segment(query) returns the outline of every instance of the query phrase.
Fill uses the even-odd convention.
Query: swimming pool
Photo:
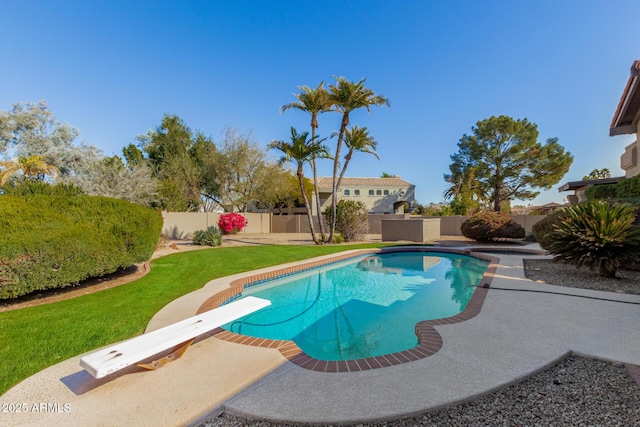
[[[415,328],[420,321],[454,316],[464,310],[486,270],[489,262],[463,255],[435,252],[393,252],[364,255],[276,279],[246,285],[241,296],[252,295],[271,300],[272,305],[268,308],[250,315],[224,326],[226,330],[239,334],[268,339],[294,341],[307,355],[320,360],[348,360],[368,358],[415,348],[418,344]]]

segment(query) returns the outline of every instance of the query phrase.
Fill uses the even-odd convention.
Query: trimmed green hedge
[[[592,186],[586,189],[585,194],[589,201],[600,199],[598,200],[607,199],[615,199],[617,196],[617,184],[607,184],[605,185],[600,185]]]
[[[615,184],[600,185],[589,187],[585,192],[588,201],[597,200],[609,200],[624,203],[624,202],[636,205],[640,199],[640,175],[633,176],[635,177],[623,179]]]
[[[66,287],[88,278],[101,276],[149,259],[157,244],[162,225],[161,215],[156,211],[118,199],[88,196],[52,196],[37,194],[26,196],[0,196],[0,299],[12,298],[40,290]]]
[[[548,250],[551,243],[550,234],[554,231],[554,227],[560,223],[567,215],[565,209],[561,209],[550,214],[533,225],[532,229],[532,233],[535,239],[543,249]]]
[[[636,175],[636,176],[622,180],[616,184],[616,196],[621,199],[625,199],[640,198],[640,175]]]

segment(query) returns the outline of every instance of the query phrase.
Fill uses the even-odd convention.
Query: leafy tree
[[[315,158],[328,156],[328,151],[326,147],[315,141],[309,138],[309,132],[304,132],[299,135],[295,128],[291,127],[291,142],[281,141],[273,141],[269,144],[268,148],[278,150],[284,154],[279,161],[282,163],[289,161],[295,164],[296,168],[296,174],[298,178],[301,192],[306,210],[313,241],[318,245],[319,242],[315,234],[315,229],[309,201],[304,186],[304,173],[303,168],[305,163],[309,163]]]
[[[45,100],[36,103],[30,102],[26,103],[22,102],[14,104],[9,112],[0,112],[0,157],[4,156],[6,160],[12,157],[24,157],[41,156],[46,164],[56,167],[59,171],[60,179],[67,181],[74,176],[86,172],[94,162],[102,158],[102,154],[95,146],[75,143],[79,134],[77,130],[66,124],[58,122],[53,114],[49,110]]]
[[[16,175],[21,171],[25,179],[29,179],[43,181],[47,175],[54,177],[58,175],[60,172],[58,168],[45,162],[43,156],[36,155],[28,157],[20,156],[16,160],[8,161],[0,161],[0,186],[5,184],[10,178]]]
[[[143,152],[134,144],[130,144],[122,149],[122,153],[123,151],[123,156],[126,162],[130,167],[134,167],[145,161]]]
[[[423,206],[421,215],[428,216],[445,216],[445,209],[443,209],[447,207],[439,204],[430,203],[428,206]]]
[[[281,111],[283,112],[289,109],[296,109],[310,114],[311,118],[311,141],[317,141],[318,115],[325,112],[331,111],[332,108],[328,93],[324,86],[324,82],[321,82],[317,88],[311,88],[307,86],[303,86],[299,87],[302,93],[296,94],[297,101],[292,103],[286,104],[281,107]],[[320,202],[318,184],[317,169],[316,158],[312,158],[310,163],[312,168],[315,199],[317,208],[320,209]],[[324,224],[321,217],[320,212],[318,212],[320,231],[324,235]]]
[[[583,177],[583,180],[593,180],[610,178],[611,174],[608,168],[604,168],[602,169],[594,169],[594,170],[590,172],[590,174]]]
[[[11,176],[22,170],[23,177],[42,180],[48,175],[52,181],[58,181],[81,189],[84,194],[119,198],[148,206],[155,199],[156,185],[141,151],[136,147],[131,145],[123,150],[127,163],[126,167],[119,157],[105,158],[95,146],[81,144],[77,144],[78,131],[67,124],[59,123],[49,110],[45,101],[37,103],[16,103],[10,112],[0,112],[0,154],[17,154],[17,161],[2,161],[0,168],[4,169],[0,180],[4,182]]]
[[[190,155],[200,170],[200,188],[201,196],[208,200],[216,200],[219,195],[220,185],[218,181],[218,172],[216,168],[216,163],[217,149],[213,141],[202,134],[198,133],[192,146],[189,152]]]
[[[342,146],[345,134],[350,121],[350,113],[361,108],[366,108],[369,112],[371,106],[389,106],[389,100],[383,96],[378,95],[370,89],[364,86],[365,78],[354,83],[343,77],[336,77],[336,85],[329,85],[329,98],[333,108],[341,114],[342,118],[337,140],[333,167],[332,184],[331,223],[329,241],[333,241],[333,237],[336,225],[336,217],[337,195],[339,190],[338,179],[338,173]]]
[[[447,182],[457,182],[474,169],[475,179],[481,191],[487,192],[494,211],[501,212],[502,200],[519,199],[524,200],[531,199],[538,195],[536,188],[549,189],[561,179],[568,170],[573,160],[573,156],[558,144],[557,138],[549,138],[544,145],[537,141],[538,137],[537,125],[525,119],[518,120],[505,116],[493,117],[480,121],[472,129],[473,135],[464,134],[458,144],[459,151],[450,157],[453,162],[450,166],[451,174],[445,175]]]
[[[459,170],[456,174],[445,175],[445,180],[450,184],[443,194],[445,200],[451,200],[449,206],[452,215],[470,215],[478,211],[486,204],[487,198],[486,192],[484,186],[475,179],[475,168],[471,167],[466,170]]]
[[[265,186],[258,196],[258,206],[256,207],[267,209],[277,208],[281,215],[284,209],[292,213],[292,209],[298,206],[304,206],[303,197],[299,186],[298,177],[290,171],[283,168],[279,165],[271,165],[267,173],[270,178],[268,186]],[[313,181],[305,176],[304,181],[304,189],[306,194],[309,199],[313,196],[314,188]]]
[[[381,175],[381,178],[394,178],[394,175],[392,175],[383,171]]]
[[[355,152],[361,152],[373,155],[379,160],[379,157],[375,151],[377,143],[373,137],[369,133],[366,127],[361,128],[356,125],[352,128],[345,131],[345,146],[347,147],[348,151],[345,157],[345,161],[338,180],[337,187],[339,188],[348,166]]]
[[[173,211],[194,211],[199,209],[202,204],[201,196],[203,192],[209,197],[212,186],[210,182],[212,171],[204,165],[210,166],[213,162],[210,156],[216,150],[212,140],[199,133],[194,134],[181,118],[175,115],[165,114],[161,123],[156,129],[138,137],[143,151],[147,154],[147,160],[154,177],[159,180],[158,193],[158,204],[160,208]],[[134,165],[141,161],[141,151],[130,145],[124,149],[124,154],[129,164]]]
[[[112,197],[149,207],[157,205],[158,181],[152,175],[151,170],[144,160],[134,165],[125,165],[121,158],[113,155],[95,163],[90,172],[79,177],[73,181],[88,195]]]
[[[226,211],[238,210],[244,212],[257,203],[271,183],[269,174],[272,173],[274,164],[268,160],[266,152],[253,141],[250,134],[244,134],[230,127],[226,132],[224,142],[217,150],[214,163],[215,170],[220,171],[216,182],[219,187],[219,202]]]

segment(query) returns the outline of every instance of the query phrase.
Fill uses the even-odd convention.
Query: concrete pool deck
[[[78,356],[46,369],[18,384],[0,397],[3,407],[11,410],[0,413],[0,424],[4,426],[44,425],[126,425],[135,420],[135,425],[187,425],[219,410],[260,419],[312,423],[346,423],[393,419],[471,399],[519,380],[551,365],[571,352],[640,366],[640,296],[568,288],[532,282],[524,277],[522,258],[534,258],[538,256],[498,254],[499,260],[481,312],[471,319],[460,323],[434,326],[444,341],[439,351],[428,357],[403,364],[365,371],[332,373],[311,371],[289,361],[276,348],[264,348],[227,342],[214,337],[203,337],[180,359],[156,371],[125,373],[97,381],[80,368]],[[233,277],[211,281],[204,288],[176,300],[161,310],[151,321],[147,329],[152,330],[194,315],[205,300],[226,287]]]

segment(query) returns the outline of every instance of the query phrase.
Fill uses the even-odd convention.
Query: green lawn
[[[0,395],[19,382],[41,370],[71,357],[142,333],[151,317],[164,306],[173,300],[199,288],[212,279],[264,267],[357,248],[380,247],[377,243],[364,245],[318,246],[266,246],[223,248],[185,252],[157,259],[151,263],[151,271],[145,276],[133,282],[103,291],[51,304],[0,313]]]

